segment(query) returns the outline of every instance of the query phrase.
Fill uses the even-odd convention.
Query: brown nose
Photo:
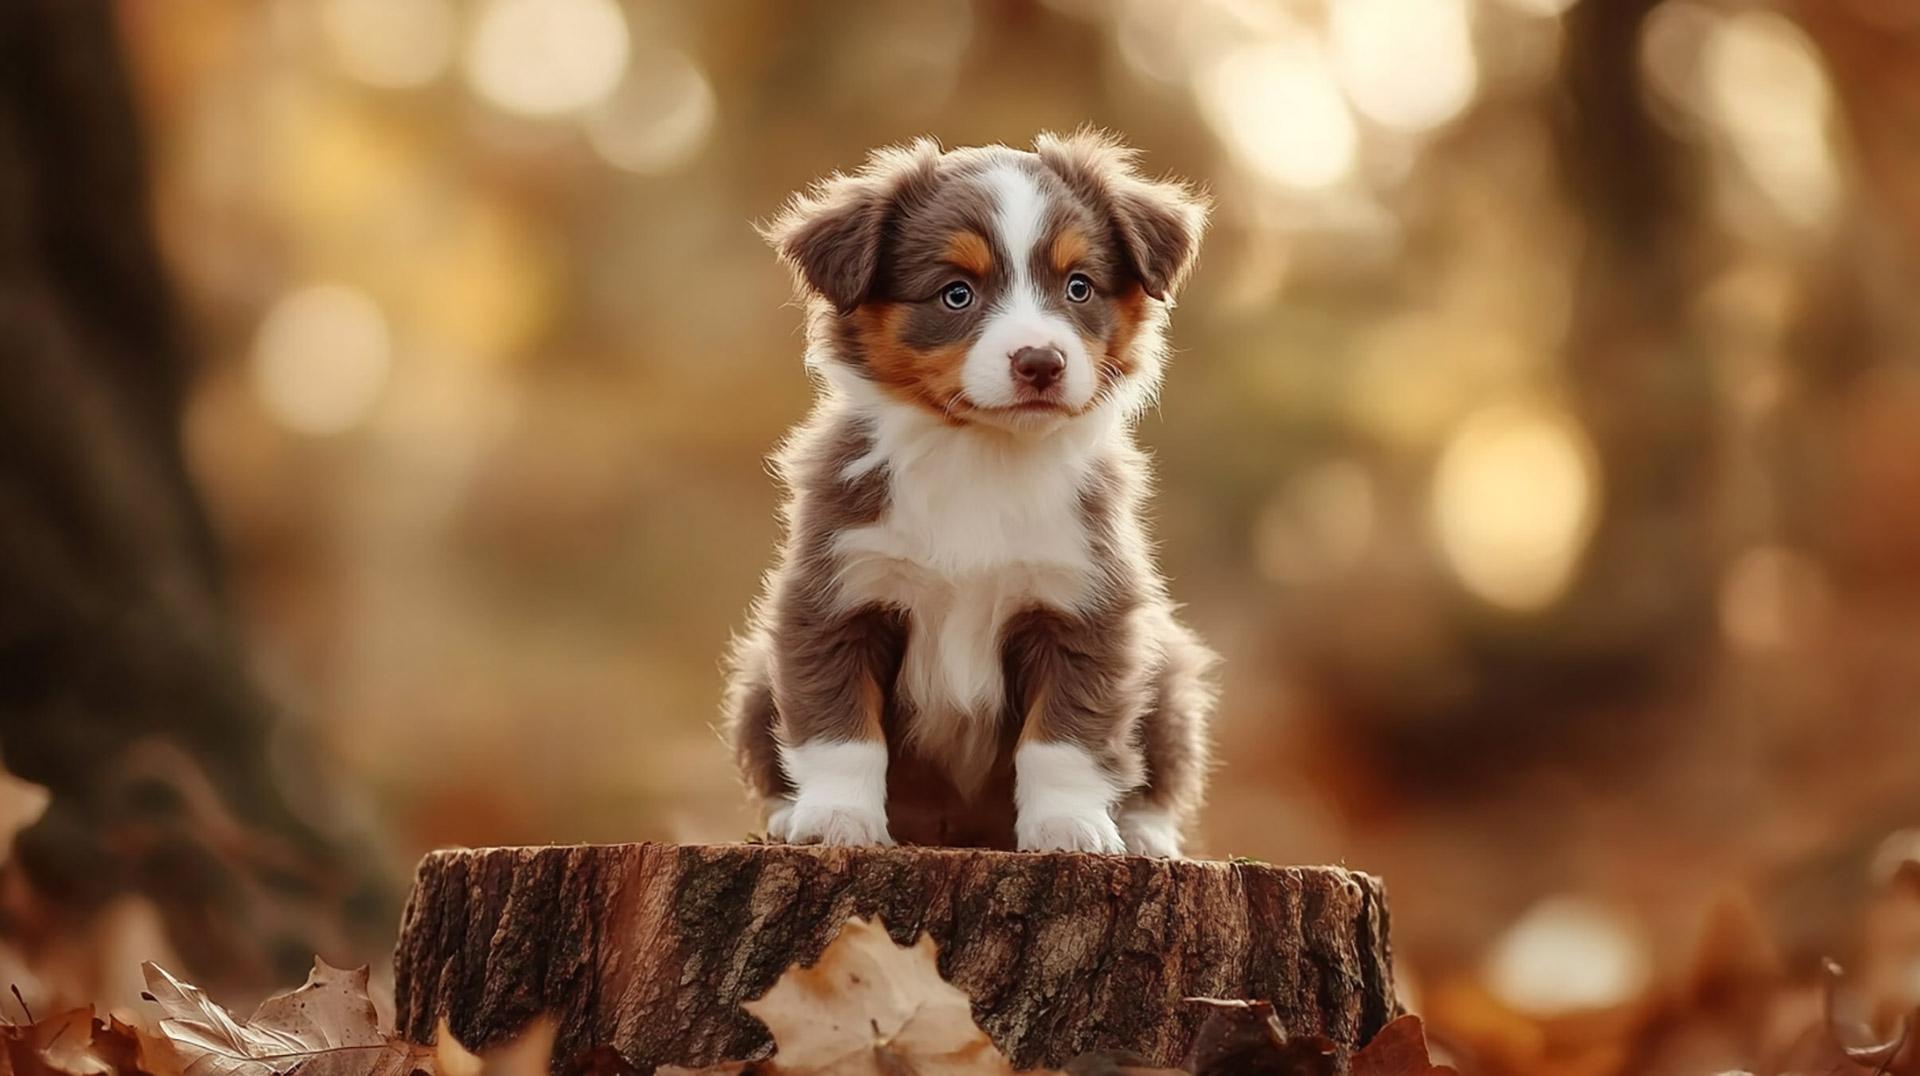
[[[1013,353],[1011,357],[1014,372],[1022,380],[1037,390],[1045,390],[1063,374],[1066,365],[1063,353],[1056,347],[1025,347]]]

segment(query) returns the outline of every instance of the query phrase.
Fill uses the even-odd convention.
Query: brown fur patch
[[[970,794],[961,793],[952,780],[944,760],[925,756],[905,741],[905,726],[890,731],[887,812],[890,834],[897,842],[907,845],[978,847],[1012,851],[1015,847],[1014,753],[1011,747],[1003,744],[981,786]]]
[[[874,607],[839,612],[832,601],[833,537],[846,529],[873,522],[886,510],[888,495],[883,472],[847,478],[845,468],[867,450],[871,442],[857,424],[830,416],[797,429],[775,458],[775,472],[788,493],[783,512],[787,533],[783,556],[769,573],[749,631],[737,641],[730,659],[730,684],[723,711],[748,788],[762,804],[793,792],[778,755],[778,744],[880,739],[886,716],[873,710],[877,698],[883,710],[904,653],[907,627],[899,611]]]
[[[1091,249],[1087,236],[1079,228],[1070,226],[1063,229],[1055,236],[1049,251],[1050,265],[1057,274],[1066,275],[1089,256]]]
[[[960,231],[950,235],[943,250],[943,256],[952,265],[972,275],[977,279],[987,277],[993,269],[993,259],[990,245],[984,237],[973,231]]]
[[[907,310],[899,303],[870,303],[854,312],[854,330],[866,359],[868,374],[889,395],[939,415],[951,425],[967,424],[956,405],[964,395],[961,375],[970,340],[932,349],[918,349],[901,340],[901,325]]]

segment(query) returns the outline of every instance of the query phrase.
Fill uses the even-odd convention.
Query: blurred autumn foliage
[[[1207,851],[1282,861],[1340,860],[1388,878],[1409,1001],[1495,1073],[1693,1072],[1770,1059],[1778,1007],[1817,1005],[1822,957],[1835,957],[1881,1035],[1920,997],[1920,803],[1920,3],[1915,0],[737,0],[122,0],[115,9],[148,146],[161,251],[188,325],[178,416],[185,471],[206,500],[252,678],[286,719],[245,781],[207,761],[225,734],[131,750],[92,709],[20,712],[9,734],[173,787],[191,845],[299,877],[204,911],[164,831],[121,825],[145,799],[46,816],[37,849],[116,821],[92,865],[144,849],[149,867],[84,895],[86,932],[8,874],[10,933],[38,922],[34,979],[65,1004],[128,994],[137,961],[184,945],[190,970],[237,967],[219,928],[282,914],[285,891],[324,892],[301,842],[249,844],[243,788],[277,789],[292,822],[329,816],[380,837],[388,875],[440,844],[739,837],[749,824],[712,720],[719,655],[771,547],[773,492],[759,460],[808,402],[787,281],[751,230],[791,190],[892,140],[1009,141],[1091,121],[1120,131],[1160,169],[1210,185],[1220,212],[1173,328],[1179,358],[1143,434],[1161,465],[1156,523],[1176,595],[1228,659]],[[314,943],[339,963],[379,956],[363,931]],[[277,953],[233,978],[250,990],[306,953]],[[49,666],[18,648],[0,653],[9,678]],[[342,780],[326,786],[289,776],[314,763]],[[0,648],[30,630],[0,615]]]

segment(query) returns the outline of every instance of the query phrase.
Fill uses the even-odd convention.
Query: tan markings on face
[[[986,239],[973,231],[958,231],[950,234],[943,252],[944,256],[949,263],[979,278],[987,277],[992,269],[992,256],[991,249]]]
[[[1099,356],[1098,369],[1099,384],[1102,390],[1110,389],[1136,372],[1137,362],[1134,352],[1134,345],[1147,314],[1147,297],[1143,288],[1136,284],[1114,300],[1114,318],[1109,338],[1105,341],[1083,338],[1089,354]]]
[[[1054,239],[1049,250],[1049,260],[1054,272],[1066,275],[1090,254],[1089,242],[1085,233],[1076,227],[1068,226],[1059,232]]]
[[[895,303],[872,303],[857,310],[854,316],[863,354],[873,380],[890,396],[933,412],[952,425],[966,425],[964,416],[962,372],[970,340],[931,350],[919,350],[901,343],[900,325],[907,308]]]

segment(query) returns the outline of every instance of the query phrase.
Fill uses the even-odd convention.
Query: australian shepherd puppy
[[[856,174],[836,174],[795,198],[763,232],[795,274],[807,308],[807,361],[821,388],[815,408],[774,456],[785,494],[785,540],[733,656],[725,715],[740,764],[773,840],[840,845],[924,844],[1176,856],[1206,780],[1211,653],[1177,620],[1142,520],[1149,466],[1131,431],[1161,384],[1168,308],[1194,261],[1207,213],[1202,198],[1181,185],[1143,178],[1127,148],[1097,133],[1039,137],[1031,153],[1000,146],[943,151],[931,139],[875,152]]]

